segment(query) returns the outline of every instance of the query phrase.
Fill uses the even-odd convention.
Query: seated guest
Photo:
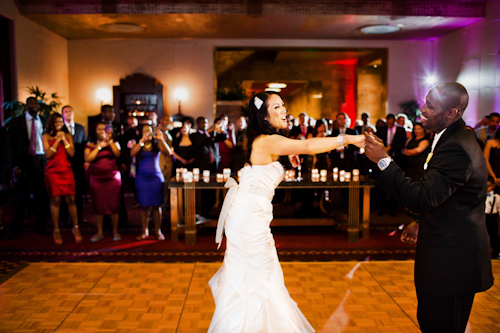
[[[78,221],[82,223],[83,202],[83,198],[85,191],[85,171],[88,167],[88,164],[84,162],[84,150],[87,143],[87,136],[84,127],[80,124],[74,122],[74,111],[72,107],[67,105],[61,109],[64,120],[64,127],[73,138],[73,142],[75,149],[75,154],[70,160],[75,180],[75,187],[76,191],[75,198],[78,216]],[[62,201],[61,209],[64,205],[66,212],[67,217],[67,209]],[[61,211],[61,216],[62,214],[63,208]]]
[[[348,145],[347,147],[340,147],[335,150],[330,152],[331,167],[338,167],[340,170],[351,171],[357,167],[356,160],[355,152],[359,150],[358,148],[352,145]],[[333,130],[330,136],[335,137],[339,135],[355,135],[358,133],[353,129],[351,129],[346,126],[346,120],[347,118],[345,113],[341,112],[337,114],[336,121],[338,128]]]
[[[499,125],[500,119],[500,114],[495,112],[490,114],[488,118],[488,122],[487,126],[482,127],[478,129],[476,129],[475,133],[477,138],[485,144],[490,140],[495,137],[495,134]]]
[[[120,157],[120,147],[119,143],[114,141],[110,132],[106,130],[106,124],[101,122],[96,124],[95,131],[90,133],[90,140],[85,149],[85,161],[90,163],[90,187],[93,206],[98,232],[91,239],[92,243],[98,241],[104,238],[103,229],[103,219],[104,215],[110,215],[113,229],[113,240],[118,241],[122,239],[118,232],[118,221],[120,209],[121,197],[121,175],[115,160]]]
[[[227,139],[216,143],[218,154],[219,152],[220,160],[218,170],[219,173],[222,173],[225,168],[231,168],[232,164],[233,152],[234,146],[235,144],[234,133],[228,129],[228,125],[227,116],[223,115],[215,119],[214,124],[216,128],[220,128],[220,132],[225,134],[227,137]]]
[[[406,175],[412,179],[416,181],[424,177],[424,165],[427,157],[430,151],[430,142],[425,130],[421,123],[415,123],[413,130],[413,134],[412,138],[406,145],[405,149],[403,149],[403,153],[406,157],[407,162],[406,165]]]
[[[45,180],[48,192],[51,199],[50,204],[51,215],[54,227],[53,236],[56,245],[62,245],[62,240],[59,225],[59,217],[61,200],[61,196],[64,196],[68,207],[69,214],[74,224],[73,231],[76,243],[81,243],[82,237],[79,228],[77,210],[75,202],[75,180],[68,157],[74,156],[75,150],[72,135],[64,131],[63,132],[64,122],[62,115],[54,112],[49,118],[46,130],[42,137],[45,155],[48,160],[45,170]]]
[[[236,144],[233,156],[233,161],[232,170],[237,171],[244,167],[246,161],[247,141],[247,137],[246,130],[247,122],[245,116],[240,116],[237,121]]]
[[[46,124],[46,119],[39,114],[39,104],[35,97],[28,97],[26,101],[27,112],[11,120],[9,128],[10,147],[15,197],[14,216],[9,235],[9,239],[17,238],[23,227],[27,205],[29,201],[31,189],[33,193],[35,213],[35,231],[43,235],[47,234],[46,227],[46,219],[49,203],[49,199],[44,181],[44,175],[45,167],[47,162],[43,148],[42,138],[43,130]]]
[[[153,132],[152,126],[145,124],[142,128],[142,137],[137,144],[134,145],[131,150],[131,156],[137,156],[137,166],[136,185],[139,202],[141,209],[142,235],[138,237],[139,240],[147,238],[149,235],[148,225],[150,212],[152,211],[153,220],[155,224],[155,231],[158,240],[164,240],[165,238],[161,231],[161,207],[164,203],[164,187],[163,185],[165,180],[160,168],[160,153],[166,155],[170,154],[170,150],[165,141],[162,131]]]
[[[324,118],[317,121],[314,128],[313,132],[309,134],[307,138],[320,137],[327,137],[327,123]],[[326,153],[316,154],[315,157],[314,167],[319,170],[323,169],[330,170],[330,161],[328,152],[324,152]]]
[[[190,138],[191,123],[189,119],[185,119],[181,128],[180,133],[181,135],[173,139],[172,146],[173,146],[173,150],[172,154],[175,158],[174,165],[174,169],[183,168],[187,169],[192,170],[195,157],[195,148]]]

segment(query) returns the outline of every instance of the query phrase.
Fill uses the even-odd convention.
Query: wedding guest
[[[317,121],[315,125],[314,129],[312,133],[308,134],[307,138],[309,139],[315,137],[328,137],[327,130],[327,123],[324,118]],[[323,152],[325,153],[320,153],[315,155],[314,167],[319,170],[324,169],[329,170],[331,165],[328,152]]]
[[[485,146],[483,152],[484,157],[485,157],[488,170],[488,174],[492,177],[496,187],[497,186],[500,185],[500,127],[496,132],[494,138],[488,141]]]
[[[348,145],[345,147],[340,147],[330,153],[331,165],[339,168],[339,170],[351,171],[357,167],[356,160],[355,152],[360,150],[358,148],[352,145]],[[346,124],[346,113],[341,112],[336,115],[336,121],[338,125],[338,129],[333,130],[330,136],[332,137],[336,137],[339,135],[355,135],[357,134],[356,130],[348,128]]]
[[[219,166],[220,158],[216,148],[215,143],[226,140],[227,138],[227,134],[222,132],[220,127],[213,125],[208,129],[208,120],[203,117],[198,117],[196,121],[197,125],[197,131],[190,136],[191,141],[195,147],[195,160],[192,166],[201,170],[199,171],[209,170],[213,173],[217,172]]]
[[[307,139],[307,135],[313,131],[312,127],[308,126],[309,121],[309,117],[306,112],[302,112],[299,116],[299,124],[291,129],[289,135],[290,139],[294,139],[303,140]],[[301,168],[303,173],[308,173],[312,168],[313,157],[310,155],[300,155],[299,157],[301,161]]]
[[[137,166],[136,185],[139,202],[141,209],[142,235],[138,237],[139,240],[147,238],[149,234],[148,224],[150,211],[152,213],[156,234],[158,240],[166,240],[161,231],[161,207],[164,203],[164,177],[161,171],[159,159],[161,154],[167,155],[170,154],[170,148],[166,143],[162,132],[158,130],[155,134],[151,125],[144,125],[142,128],[142,138],[131,148],[131,156],[137,156]]]
[[[376,132],[376,128],[375,126],[370,124],[369,121],[369,115],[367,112],[363,112],[361,116],[362,125],[355,127],[356,131],[360,134],[361,134],[367,131],[369,127],[370,128],[371,128],[373,132]]]
[[[172,143],[173,150],[172,154],[175,159],[174,165],[174,169],[183,168],[187,169],[192,170],[195,157],[195,148],[190,138],[190,134],[191,124],[188,118],[183,123],[183,125],[180,131],[181,135],[175,138]]]
[[[87,141],[87,136],[84,127],[80,124],[74,122],[74,110],[71,106],[67,105],[61,109],[64,120],[64,128],[72,135],[75,152],[74,156],[70,160],[75,180],[76,192],[75,197],[75,201],[77,209],[78,219],[79,223],[83,221],[82,215],[83,209],[83,198],[85,191],[85,171],[88,167],[88,163],[84,162],[84,151]],[[61,210],[61,216],[63,211],[68,209],[67,208],[62,201],[61,206],[65,208]]]
[[[9,134],[11,145],[11,151],[12,171],[15,195],[14,216],[9,235],[9,240],[18,237],[23,227],[27,205],[29,201],[31,189],[33,190],[34,205],[35,211],[35,231],[43,235],[47,234],[46,228],[47,224],[46,218],[49,205],[49,199],[44,181],[44,175],[45,167],[47,162],[43,148],[42,137],[43,131],[46,125],[46,120],[43,116],[39,115],[39,104],[35,97],[28,97],[26,101],[27,112],[11,120],[9,128]]]
[[[76,189],[75,188],[75,180],[69,158],[75,155],[75,149],[72,135],[64,131],[64,121],[63,116],[57,113],[53,113],[49,118],[46,130],[42,137],[44,151],[45,155],[48,160],[45,170],[45,181],[50,198],[50,211],[54,227],[53,236],[56,245],[62,245],[62,240],[59,225],[59,215],[60,211],[61,197],[64,196],[68,207],[68,211],[74,225],[72,231],[74,235],[76,243],[81,243],[82,237],[79,228],[77,210],[75,200]]]
[[[246,159],[247,143],[247,137],[246,132],[247,122],[245,117],[243,116],[238,118],[237,122],[236,143],[233,156],[233,161],[232,170],[237,171],[244,167]]]
[[[403,113],[399,113],[396,118],[397,118],[397,124],[405,129],[406,133],[406,136],[407,140],[412,138],[413,132],[413,123],[408,119],[407,115]]]
[[[227,116],[222,116],[215,119],[214,123],[215,127],[220,129],[220,132],[225,134],[227,137],[227,139],[216,143],[218,154],[219,152],[220,160],[218,170],[219,173],[222,173],[225,168],[231,168],[232,165],[233,151],[235,143],[234,135],[232,131],[228,130],[227,125],[228,127]]]
[[[485,204],[486,224],[487,229],[490,240],[490,245],[493,251],[492,258],[496,259],[500,259],[500,238],[498,233],[499,229],[500,200],[500,195],[494,192],[495,184],[492,176],[488,176],[488,180],[487,182],[488,188],[488,192]]]
[[[415,123],[413,129],[413,135],[411,140],[407,144],[403,152],[407,159],[406,164],[406,175],[412,179],[417,180],[423,178],[424,174],[424,165],[427,157],[430,151],[430,142],[425,130],[421,123]]]
[[[115,160],[120,157],[120,147],[119,143],[114,141],[111,134],[106,128],[106,124],[101,122],[96,124],[95,128],[95,132],[91,132],[90,140],[85,149],[85,161],[90,163],[90,188],[97,228],[97,234],[92,237],[90,241],[95,242],[103,239],[103,221],[104,215],[110,215],[113,232],[113,240],[118,241],[122,239],[118,231],[118,221],[120,209],[121,197],[121,175]]]
[[[476,137],[486,145],[486,143],[490,140],[495,137],[496,132],[500,122],[500,114],[495,112],[494,112],[490,114],[488,118],[488,125],[475,130]]]

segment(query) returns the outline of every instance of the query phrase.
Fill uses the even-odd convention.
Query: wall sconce
[[[112,104],[112,93],[110,89],[108,88],[102,87],[104,88],[100,88],[97,90],[95,95],[98,101],[99,99],[101,106],[104,104]]]
[[[174,121],[178,121],[182,120],[183,117],[181,113],[181,102],[187,99],[188,95],[188,91],[184,88],[180,87],[173,91],[174,96],[178,102],[178,114],[172,117]]]

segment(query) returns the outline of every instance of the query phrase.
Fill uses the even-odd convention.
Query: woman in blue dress
[[[149,235],[148,224],[150,211],[152,211],[153,220],[155,224],[156,234],[158,240],[164,240],[165,238],[161,231],[161,207],[164,203],[163,188],[165,179],[161,171],[159,160],[160,160],[160,154],[170,155],[170,149],[164,139],[163,133],[159,130],[155,133],[150,125],[144,125],[142,128],[142,138],[132,148],[130,153],[132,157],[136,156],[137,171],[135,182],[139,204],[141,210],[142,234],[137,239],[146,239]]]

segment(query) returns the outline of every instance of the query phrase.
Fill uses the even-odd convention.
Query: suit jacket
[[[295,126],[290,130],[289,137],[292,137],[297,138],[298,136],[298,135],[302,134],[302,130],[300,126],[300,125],[296,126]],[[307,126],[307,131],[306,136],[311,133],[312,134],[314,129],[313,127]]]
[[[404,128],[396,124],[397,127],[391,145],[391,149],[388,154],[393,158],[396,163],[403,166],[406,157],[402,154],[402,151],[405,147],[407,137],[406,136],[406,132]],[[376,135],[383,140],[385,146],[387,147],[388,130],[388,126],[382,126],[377,129]]]
[[[87,143],[87,137],[85,129],[82,125],[75,123],[75,132],[73,138],[75,149],[75,155],[71,158],[71,162],[73,169],[74,174],[75,172],[75,179],[80,176],[85,174],[83,173],[84,157],[84,153],[85,147]],[[69,130],[65,124],[64,127],[69,133]]]
[[[485,201],[487,193],[487,179],[488,173],[485,160],[472,132],[466,129],[464,121],[460,119],[448,127],[441,137],[436,146],[423,178],[417,182],[405,177],[405,173],[394,162],[378,176],[377,184],[413,212],[423,214],[419,229],[415,263],[415,283],[417,292],[422,294],[444,296],[459,296],[483,291],[491,287],[493,282],[488,235],[485,222]]]
[[[219,134],[214,130],[211,134],[207,136],[204,132],[198,130],[189,136],[195,149],[195,160],[193,164],[193,168],[199,168],[201,172],[204,170],[209,170],[212,172],[216,172],[218,169],[220,160],[220,156],[217,148],[215,144],[217,142],[223,141],[227,139],[227,134],[223,133]],[[210,154],[211,152],[214,158],[214,165],[210,165]]]
[[[351,171],[357,167],[355,152],[360,150],[356,146],[352,145],[349,145],[344,149],[343,154],[336,150],[332,150],[330,154],[331,163],[331,167],[338,167],[340,170]],[[355,129],[346,128],[346,134],[351,135],[356,135],[358,134]],[[340,132],[338,129],[334,129],[331,134],[332,138],[338,136]]]
[[[16,117],[11,120],[9,128],[10,135],[11,155],[12,167],[20,167],[21,171],[27,164],[31,157],[28,152],[30,140],[28,134],[25,114]],[[39,115],[41,122],[45,129],[47,121],[43,116]]]

